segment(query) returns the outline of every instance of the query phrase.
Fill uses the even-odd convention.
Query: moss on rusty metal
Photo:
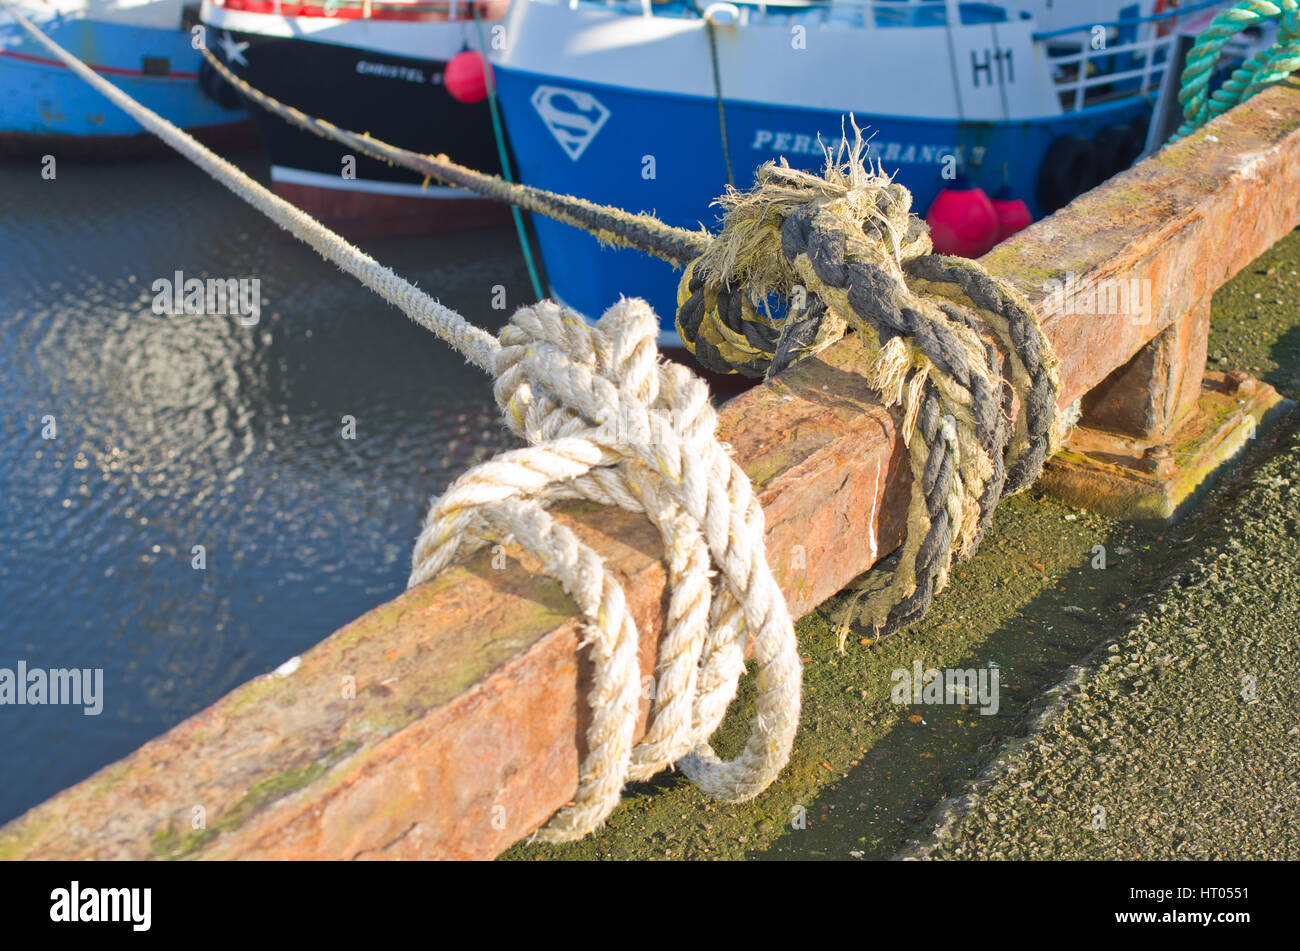
[[[47,839],[47,835],[55,824],[56,818],[54,810],[46,809],[42,810],[38,809],[0,829],[0,861],[42,858],[38,845]]]
[[[238,714],[255,705],[259,705],[270,699],[277,691],[285,686],[284,682],[269,674],[254,679],[233,691],[228,697],[224,705],[226,714]]]
[[[1114,462],[1104,451],[1096,453],[1065,448],[1050,461],[1039,486],[1064,500],[1110,516],[1132,520],[1167,521],[1198,499],[1266,421],[1271,421],[1289,405],[1269,388],[1244,399],[1212,390],[1203,392],[1197,402],[1197,413],[1186,420],[1171,445],[1178,467],[1171,477],[1159,477],[1135,470],[1127,464]]]
[[[92,799],[101,799],[116,791],[132,774],[129,761],[121,760],[105,767],[92,776],[94,786],[87,792]]]
[[[220,834],[236,830],[265,807],[307,786],[325,774],[337,763],[354,753],[361,745],[356,742],[347,742],[332,750],[325,756],[301,768],[284,770],[255,784],[241,800],[208,827],[179,834],[172,820],[151,837],[151,853],[155,859],[180,859],[192,856],[217,838]]]
[[[798,447],[792,444],[786,444],[781,449],[766,454],[758,460],[744,467],[744,471],[755,487],[761,488],[777,475],[787,471],[803,457],[807,455],[806,451],[801,452]]]
[[[41,844],[51,840],[65,823],[65,814],[46,803],[37,807],[26,815],[0,828],[0,861],[42,858]],[[134,774],[130,760],[122,760],[105,767],[84,781],[76,790],[91,801],[103,800],[116,794],[125,781]]]

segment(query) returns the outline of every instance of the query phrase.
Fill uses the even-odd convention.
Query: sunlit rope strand
[[[577,792],[538,834],[557,841],[581,837],[598,827],[616,806],[627,780],[647,778],[676,760],[707,794],[730,802],[751,798],[770,785],[788,760],[799,718],[801,670],[789,608],[766,560],[764,517],[747,477],[716,439],[716,418],[705,383],[683,366],[662,361],[655,346],[659,320],[643,300],[621,300],[593,327],[575,313],[547,301],[518,310],[497,340],[423,293],[103,79],[29,23],[7,0],[0,1],[22,27],[88,84],[230,190],[443,339],[495,378],[494,392],[508,426],[528,441],[526,448],[506,452],[460,476],[431,506],[413,554],[409,585],[417,584],[492,542],[516,542],[560,583],[584,616],[583,642],[593,660],[593,683],[587,697],[591,714]],[[548,513],[546,504],[565,498],[582,498],[643,513],[658,527],[665,547],[670,593],[666,632],[657,657],[655,708],[644,740],[633,745],[640,691],[639,640],[623,590],[600,556]],[[721,761],[708,744],[738,686],[746,640],[753,638],[757,691],[748,740],[735,760]]]

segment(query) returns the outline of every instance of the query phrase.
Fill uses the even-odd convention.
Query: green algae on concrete
[[[1224,393],[1215,388],[1202,389],[1195,417],[1167,443],[1178,464],[1172,477],[1150,475],[1134,469],[1132,457],[1117,467],[1108,456],[1109,444],[1096,451],[1073,448],[1062,449],[1046,465],[1038,487],[1070,504],[1130,520],[1169,521],[1184,513],[1200,499],[1258,435],[1291,413],[1297,405],[1269,388],[1254,384],[1249,392]]]
[[[856,632],[843,656],[836,651],[837,603],[800,621],[798,631],[805,668],[805,704],[793,760],[777,782],[753,802],[736,805],[711,803],[683,778],[670,774],[629,788],[624,803],[601,831],[581,842],[563,846],[516,845],[504,858],[734,858],[866,854],[886,857],[899,847],[916,806],[938,774],[948,775],[943,757],[929,752],[924,744],[938,721],[927,708],[920,724],[908,719],[917,714],[890,702],[891,673],[920,661],[927,667],[982,667],[994,660],[1012,677],[1013,697],[1032,694],[1035,684],[1047,685],[1059,672],[1056,666],[1039,671],[1043,635],[1066,644],[1063,656],[1073,656],[1072,641],[1095,637],[1094,623],[1063,610],[1081,600],[1096,576],[1114,571],[1116,587],[1138,584],[1150,565],[1118,556],[1104,573],[1090,568],[1096,543],[1140,549],[1139,542],[1107,520],[1078,513],[1056,503],[1021,497],[1006,502],[978,558],[955,571],[953,586],[923,623],[905,635],[872,644],[866,631]],[[975,749],[1001,736],[1019,701],[1007,699],[998,717],[981,717],[976,711],[945,711],[957,732],[972,738]],[[752,707],[752,687],[748,682],[714,744],[724,756],[738,751]],[[1098,621],[1116,623],[1124,600],[1104,607]],[[1029,629],[1016,620],[1027,605],[1036,615]],[[1055,590],[1065,580],[1066,593]]]

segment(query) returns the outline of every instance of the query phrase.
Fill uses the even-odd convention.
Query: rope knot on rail
[[[511,429],[530,443],[466,472],[432,505],[415,548],[410,583],[417,584],[490,543],[518,543],[571,595],[584,619],[584,646],[590,646],[594,672],[586,753],[576,796],[539,833],[550,841],[576,839],[595,829],[617,805],[625,782],[646,779],[675,762],[711,796],[730,801],[749,799],[770,785],[788,759],[799,715],[801,671],[789,609],[765,559],[763,514],[747,478],[716,439],[716,418],[705,383],[685,367],[663,361],[657,351],[658,318],[644,301],[623,299],[592,327],[573,312],[547,301],[519,310],[502,332],[496,360],[496,398]],[[600,556],[546,510],[550,502],[574,497],[645,514],[661,533],[666,556],[670,601],[654,677],[653,713],[644,738],[632,745],[642,687],[637,632],[619,582]],[[744,667],[744,647],[752,634],[757,666],[757,702],[748,742],[737,760],[721,761],[706,742],[723,719]]]
[[[853,585],[858,593],[849,606],[879,633],[889,633],[919,618],[946,583],[953,558],[973,554],[1001,497],[1030,485],[1063,437],[1069,414],[1058,421],[1059,366],[1031,305],[1012,285],[993,277],[973,260],[935,255],[925,223],[911,213],[911,194],[863,159],[865,144],[855,125],[852,143],[845,136],[836,152],[827,149],[825,171],[820,177],[776,162],[762,166],[750,191],[729,190],[718,202],[724,210],[721,233],[686,268],[679,285],[677,327],[684,341],[706,368],[768,377],[843,337],[850,328],[871,355],[866,375],[886,406],[900,405],[913,482],[904,547]],[[771,316],[771,298],[784,303],[784,315]],[[848,612],[840,627],[841,647],[848,631]]]

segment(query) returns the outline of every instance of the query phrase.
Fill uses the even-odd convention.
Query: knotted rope
[[[1184,110],[1184,122],[1170,141],[1177,141],[1237,104],[1248,99],[1267,86],[1283,80],[1300,67],[1300,2],[1296,0],[1244,0],[1235,6],[1218,14],[1207,29],[1202,32],[1187,57],[1179,98]],[[1223,47],[1240,32],[1271,19],[1279,20],[1277,39],[1271,47],[1260,51],[1236,69],[1212,95],[1207,92]]]
[[[497,340],[475,328],[101,79],[18,16],[19,21],[79,75],[219,181],[497,377],[495,393],[509,427],[530,444],[466,472],[432,505],[415,547],[409,585],[419,583],[492,542],[517,541],[568,592],[585,618],[583,643],[593,656],[592,717],[576,795],[540,833],[554,841],[581,837],[605,821],[627,780],[647,778],[674,761],[711,796],[732,801],[750,798],[769,785],[787,761],[798,720],[800,667],[789,612],[764,556],[763,515],[746,477],[715,438],[716,418],[702,380],[657,356],[658,320],[645,302],[621,300],[593,326],[549,301],[519,310]],[[1056,442],[1057,362],[1031,308],[1019,293],[968,260],[935,256],[924,224],[910,213],[911,194],[863,162],[863,141],[855,126],[855,142],[828,156],[823,177],[768,163],[749,192],[727,191],[722,233],[715,238],[519,186],[492,185],[505,200],[558,203],[571,222],[592,230],[614,220],[625,243],[654,243],[660,256],[685,263],[677,320],[683,339],[708,366],[760,376],[809,355],[854,328],[872,356],[868,377],[887,405],[902,404],[913,482],[905,545],[860,585],[867,621],[888,632],[917,619],[945,584],[953,557],[973,553],[1001,496],[1032,483]],[[639,689],[638,638],[622,589],[597,554],[549,514],[550,502],[577,497],[646,514],[664,542],[671,596],[656,672],[657,694],[647,735],[633,746]],[[758,695],[748,741],[736,760],[722,762],[707,744],[734,694],[749,636],[756,650]],[[291,111],[297,122],[383,152],[392,148]],[[784,317],[757,316],[773,294],[789,302]],[[999,344],[1009,353],[1009,379],[1004,379]],[[492,176],[452,169],[470,182]]]
[[[104,80],[0,0],[26,30],[89,84],[230,190],[496,377],[495,393],[510,428],[530,443],[464,473],[432,506],[416,544],[409,585],[417,584],[494,540],[513,539],[542,564],[579,606],[594,665],[594,682],[587,700],[593,711],[576,795],[538,834],[553,841],[579,838],[600,825],[616,805],[627,780],[648,778],[674,761],[709,795],[732,802],[751,798],[770,785],[788,760],[798,722],[801,672],[791,617],[765,556],[763,515],[747,477],[716,439],[716,418],[705,383],[684,367],[662,361],[654,344],[660,322],[644,301],[623,299],[590,328],[580,316],[547,301],[519,310],[497,340],[410,284]],[[547,511],[548,502],[577,497],[644,513],[661,531],[671,592],[665,635],[656,666],[657,688],[653,716],[643,740],[633,747],[640,682],[637,633],[621,587],[601,558]],[[753,637],[758,698],[748,740],[737,759],[722,762],[708,744],[737,688],[747,638]]]
[[[855,143],[842,142],[820,177],[773,162],[761,167],[752,191],[729,190],[720,203],[725,211],[721,233],[707,251],[689,264],[679,284],[677,325],[680,335],[707,368],[767,376],[839,339],[851,327],[872,355],[867,377],[887,406],[903,405],[902,435],[908,447],[913,480],[904,547],[856,584],[864,620],[885,635],[919,618],[946,583],[953,557],[968,557],[979,544],[1000,498],[1032,484],[1065,433],[1057,425],[1058,363],[1030,305],[1010,284],[992,277],[975,261],[933,254],[926,224],[910,213],[911,193],[862,161],[863,141],[855,126]],[[774,320],[766,310],[769,296],[785,300],[786,315]],[[997,342],[1010,354],[1010,380],[1004,381]],[[1018,394],[1022,409],[1011,426],[1013,393]]]
[[[763,515],[746,477],[715,439],[716,419],[705,383],[686,368],[657,358],[658,319],[645,302],[624,300],[607,311],[593,329],[573,313],[548,302],[519,310],[503,333],[496,359],[496,398],[511,429],[531,444],[468,471],[433,505],[416,545],[410,583],[417,584],[489,543],[514,539],[559,581],[583,614],[595,669],[589,703],[593,713],[578,794],[547,824],[542,837],[558,840],[580,837],[596,827],[617,804],[625,781],[646,779],[675,761],[708,795],[731,802],[751,798],[771,783],[787,760],[798,721],[801,671],[788,609],[764,557]],[[546,511],[547,502],[577,497],[645,514],[659,529],[666,553],[670,601],[657,663],[654,716],[641,743],[632,746],[640,682],[636,632],[621,588],[598,555]],[[748,742],[736,761],[722,762],[707,744],[735,692],[748,631],[753,632],[759,696]],[[710,585],[710,564],[718,570]]]

